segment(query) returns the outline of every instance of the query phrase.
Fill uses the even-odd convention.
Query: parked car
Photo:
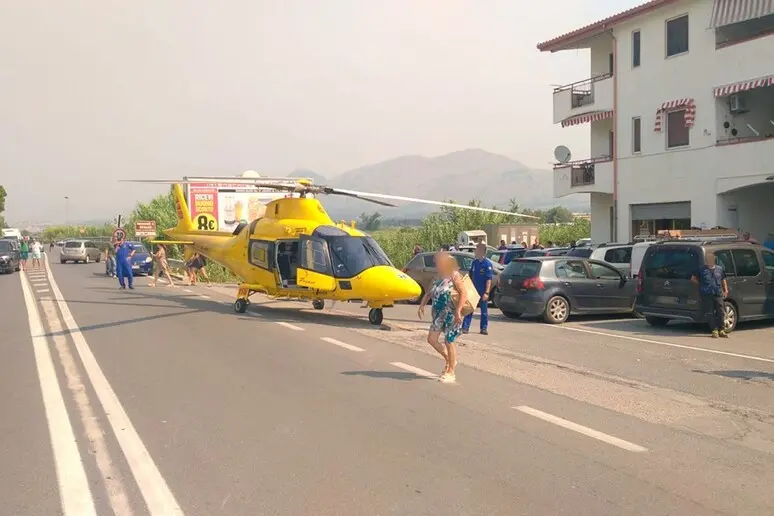
[[[0,239],[0,273],[4,273],[11,274],[16,271],[19,271],[21,265],[19,247],[15,237]]]
[[[500,276],[500,286],[496,303],[504,315],[511,318],[526,316],[542,316],[547,323],[557,324],[565,322],[570,315],[581,314],[634,313],[636,295],[635,284],[609,264],[600,261],[566,256],[545,256],[518,259],[511,262]]]
[[[684,240],[653,243],[647,249],[636,281],[638,290],[637,309],[652,326],[665,326],[671,319],[699,323],[707,322],[707,316],[701,306],[698,286],[691,281],[691,276],[697,273],[708,251],[714,251],[716,262],[722,266],[727,276],[729,295],[725,300],[725,330],[730,331],[734,330],[738,322],[774,318],[774,252],[759,245],[744,241],[693,241]]]
[[[523,257],[527,258],[528,257],[551,256],[562,256],[567,254],[571,248],[545,248],[543,249],[534,249],[528,250],[524,253]]]
[[[68,262],[79,263],[89,263],[93,261],[100,262],[102,257],[102,253],[95,243],[88,240],[70,240],[65,242],[60,252],[60,263],[64,264]]]
[[[521,246],[510,246],[503,250],[493,250],[487,252],[487,257],[494,263],[498,263],[504,267],[514,259],[523,257],[527,250],[527,249]]]
[[[132,257],[132,267],[134,275],[138,273],[148,275],[152,274],[153,268],[153,258],[149,252],[141,242],[130,242],[134,247],[135,254]]]
[[[598,246],[593,249],[589,257],[591,259],[604,261],[612,265],[628,277],[631,277],[631,261],[632,249],[634,244],[630,243],[606,243]]]
[[[634,243],[632,247],[630,262],[630,277],[636,279],[638,275],[645,255],[649,247],[655,243],[652,239],[651,241],[643,241]]]
[[[422,287],[422,292],[417,300],[418,302],[431,287],[433,282],[437,277],[437,270],[435,266],[434,259],[435,253],[429,252],[416,254],[402,271],[411,277]],[[472,253],[453,251],[449,253],[457,260],[460,270],[464,272],[468,272],[475,257]],[[494,304],[494,299],[498,290],[499,280],[499,276],[504,268],[497,263],[493,263],[493,284],[490,294],[490,304]]]

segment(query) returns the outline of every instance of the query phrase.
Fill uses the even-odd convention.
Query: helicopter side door
[[[325,291],[329,292],[335,290],[336,286],[336,281],[333,275],[333,270],[326,240],[313,236],[301,235],[299,242],[299,253],[297,275],[297,285],[320,291]]]

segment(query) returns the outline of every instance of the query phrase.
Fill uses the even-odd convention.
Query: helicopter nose
[[[378,266],[367,270],[364,274],[364,282],[368,291],[374,295],[368,297],[378,298],[380,297],[386,300],[398,301],[414,299],[421,295],[421,287],[416,281],[404,273],[394,268],[386,266]]]

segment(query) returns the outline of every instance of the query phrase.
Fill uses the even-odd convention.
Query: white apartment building
[[[654,0],[538,45],[538,50],[553,52],[572,49],[590,49],[590,72],[587,77],[553,91],[553,119],[564,126],[590,123],[590,156],[577,156],[554,166],[554,197],[590,192],[592,237],[595,242],[622,241],[664,229],[710,228],[718,226],[752,232],[753,237],[762,241],[768,232],[774,232],[774,0]]]

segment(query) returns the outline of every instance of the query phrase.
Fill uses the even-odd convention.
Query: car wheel
[[[551,324],[559,324],[563,323],[569,318],[570,308],[568,301],[563,296],[553,296],[548,302],[544,311],[544,317],[545,321]]]
[[[729,332],[733,331],[736,327],[738,319],[737,310],[734,304],[729,301],[725,301],[724,304],[725,313],[724,314],[724,327],[725,331]]]
[[[491,290],[489,297],[489,301],[488,302],[491,307],[497,308],[496,299],[497,291],[497,287],[496,287]]]
[[[660,317],[649,316],[645,316],[645,320],[652,326],[657,327],[663,327],[667,325],[669,321],[668,319]]]
[[[503,310],[501,310],[501,311],[505,317],[512,319],[516,319],[521,317],[522,313],[518,312]]]

